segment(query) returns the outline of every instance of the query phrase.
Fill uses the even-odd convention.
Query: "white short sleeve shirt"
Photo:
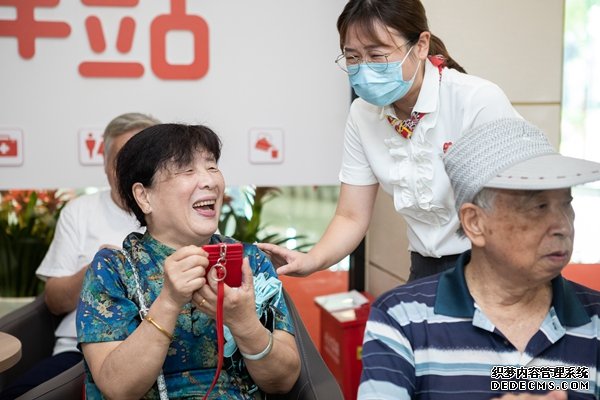
[[[54,237],[48,251],[36,272],[39,278],[45,280],[49,277],[61,277],[75,274],[92,261],[93,257],[102,245],[122,246],[122,242],[128,234],[134,231],[143,232],[135,216],[126,212],[115,204],[110,195],[110,191],[106,190],[93,194],[81,196],[70,201],[61,212],[57,225]],[[53,354],[67,351],[77,351],[75,316],[75,310],[65,316],[55,332],[57,339]]]
[[[392,106],[380,107],[372,105],[359,98],[353,102],[346,126],[342,164],[339,176],[341,182],[352,185],[368,185],[379,183],[386,192],[393,196],[395,210],[405,218],[408,228],[409,250],[417,252],[424,256],[437,257],[460,253],[470,248],[470,241],[455,234],[460,224],[454,206],[453,193],[442,160],[445,150],[469,128],[498,118],[519,116],[502,90],[496,85],[486,80],[459,72],[453,69],[444,68],[440,77],[439,69],[426,60],[425,76],[414,111],[426,113],[415,129],[411,139],[406,139],[398,134],[388,121],[386,115],[396,115]]]

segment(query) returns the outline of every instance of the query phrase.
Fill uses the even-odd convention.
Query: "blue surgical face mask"
[[[396,62],[389,62],[385,71],[381,72],[375,71],[367,65],[353,65],[348,67],[350,83],[356,94],[367,102],[377,106],[385,106],[391,104],[405,96],[412,86],[420,65],[420,61],[412,78],[408,80],[403,79],[402,65],[414,47],[411,47],[402,61]]]

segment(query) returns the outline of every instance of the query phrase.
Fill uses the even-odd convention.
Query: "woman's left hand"
[[[249,317],[256,316],[255,296],[253,282],[253,274],[247,258],[244,258],[242,266],[242,282],[240,288],[230,287],[224,283],[223,317],[225,325],[232,329],[236,327],[243,329],[242,324],[251,322]],[[199,310],[216,319],[216,310],[218,282],[209,278],[207,280],[208,284],[193,293],[192,301]]]

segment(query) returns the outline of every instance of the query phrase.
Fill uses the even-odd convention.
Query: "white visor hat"
[[[539,128],[520,118],[505,118],[483,124],[469,130],[455,143],[450,147],[444,158],[445,167],[454,191],[457,211],[465,202],[471,202],[476,194],[484,187],[517,190],[545,190],[566,188],[580,184],[600,180],[600,163],[564,156],[557,152],[549,142],[546,136]]]

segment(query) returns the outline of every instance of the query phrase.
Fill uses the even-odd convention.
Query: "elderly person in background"
[[[75,319],[76,309],[85,272],[95,254],[100,248],[110,246],[120,247],[124,236],[140,228],[135,217],[125,211],[119,197],[115,179],[114,165],[117,153],[130,138],[144,128],[160,123],[157,119],[143,113],[126,113],[116,117],[109,122],[103,133],[104,149],[104,169],[109,185],[109,189],[78,197],[69,202],[61,212],[54,237],[48,251],[36,272],[39,278],[46,281],[45,288],[45,301],[50,311],[56,315],[65,315],[55,332],[56,340],[52,356],[41,361],[3,391],[0,395],[0,400],[13,399],[66,370],[81,361],[82,355],[77,346]]]
[[[600,179],[600,164],[562,156],[553,149],[543,132],[522,119],[499,119],[470,130],[448,150],[444,162],[455,196],[462,234],[470,240],[473,248],[461,256],[454,269],[398,287],[383,295],[374,303],[365,332],[363,352],[363,370],[358,399],[489,399],[504,395],[504,399],[566,399],[568,393],[569,399],[598,399],[600,392],[598,369],[600,362],[600,293],[564,279],[560,273],[571,257],[574,236],[571,186]]]
[[[104,249],[97,253],[84,281],[77,317],[78,337],[85,357],[87,373],[86,390],[88,399],[108,398],[127,399],[152,398],[180,398],[201,399],[209,392],[220,363],[215,320],[219,287],[206,271],[208,264],[207,253],[201,246],[208,244],[233,243],[233,239],[215,234],[223,200],[225,183],[218,164],[222,145],[217,135],[207,127],[164,123],[142,131],[124,146],[117,159],[118,189],[126,207],[147,230],[145,234],[133,233],[125,238],[122,251]],[[244,399],[262,398],[262,393],[287,393],[300,374],[300,361],[293,334],[293,328],[282,294],[281,284],[268,258],[253,245],[245,244],[241,287],[235,288],[223,285],[223,323],[228,328],[235,352],[226,354],[226,363],[211,398]]]

